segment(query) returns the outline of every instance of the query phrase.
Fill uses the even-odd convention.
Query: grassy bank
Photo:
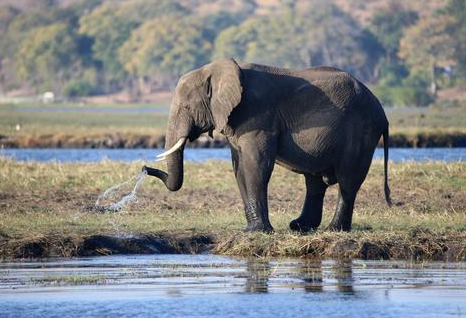
[[[97,106],[89,105],[85,106],[73,105],[34,105],[30,106],[0,105],[0,147],[7,148],[161,148],[164,144],[164,134],[166,126],[168,109],[162,106],[153,106],[151,112],[147,112],[149,105],[117,105]],[[396,147],[466,147],[466,108],[462,107],[432,108],[387,108],[386,112],[391,124],[391,146]],[[226,145],[226,140],[220,135],[214,140],[207,139],[188,146],[197,147],[217,147]],[[135,107],[140,113],[132,111]]]
[[[124,181],[138,172],[143,163],[130,163],[103,162],[90,164],[22,163],[1,159],[0,164],[0,249],[2,257],[105,254],[123,252],[150,252],[155,250],[169,252],[196,252],[207,250],[225,254],[267,256],[352,257],[371,258],[442,259],[465,260],[466,251],[466,163],[403,163],[390,165],[390,177],[394,206],[388,209],[383,198],[383,166],[379,160],[374,163],[369,175],[359,194],[355,209],[354,230],[350,233],[332,233],[321,230],[309,235],[299,235],[288,230],[288,222],[298,215],[304,198],[304,179],[277,166],[274,172],[269,191],[271,220],[277,232],[273,235],[241,233],[245,223],[238,190],[229,164],[224,162],[186,163],[184,187],[178,192],[170,194],[157,179],[147,178],[139,192],[137,203],[132,203],[124,212],[101,214],[91,208],[98,195],[111,186]],[[324,210],[323,228],[329,223],[336,201],[336,187],[328,190]]]
[[[83,106],[77,105],[0,105],[0,135],[17,138],[17,137],[32,138],[39,136],[50,135],[58,136],[71,135],[75,137],[81,137],[97,135],[112,134],[119,132],[126,135],[139,135],[143,134],[154,135],[159,135],[165,132],[167,116],[167,107],[157,106],[157,112],[143,112],[147,106],[131,105],[117,105],[99,106],[87,105]],[[142,113],[130,112],[133,106],[143,111]],[[99,111],[91,111],[92,108],[99,108]]]
[[[135,148],[163,148],[165,144],[165,134],[140,134],[115,132],[90,135],[52,134],[33,136],[5,137],[0,136],[0,148],[102,148],[122,149]],[[450,131],[431,131],[408,134],[402,133],[390,133],[390,146],[400,148],[423,148],[438,147],[449,148],[466,147],[466,132]],[[186,148],[211,148],[228,147],[228,142],[224,136],[216,133],[213,139],[209,137],[205,134],[196,140],[186,144]],[[383,147],[382,138],[379,142],[379,146]]]

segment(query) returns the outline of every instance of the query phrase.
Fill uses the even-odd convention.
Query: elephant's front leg
[[[267,190],[269,180],[273,170],[275,158],[275,152],[273,147],[267,147],[268,143],[259,143],[259,145],[255,142],[243,144],[239,149],[237,154],[238,164],[235,170],[235,175],[237,179],[239,188],[243,199],[247,224],[245,231],[259,231],[272,232],[273,228],[269,220]]]

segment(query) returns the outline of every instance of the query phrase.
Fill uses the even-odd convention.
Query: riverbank
[[[466,260],[466,163],[398,163],[390,165],[390,179],[394,207],[386,207],[383,196],[383,163],[379,160],[375,161],[368,176],[359,193],[355,208],[353,231],[349,233],[334,233],[321,230],[306,236],[288,231],[288,222],[299,214],[304,197],[304,182],[301,176],[276,166],[269,188],[270,219],[276,231],[272,236],[260,233],[242,234],[245,224],[240,197],[230,166],[227,162],[185,163],[185,184],[180,191],[172,193],[165,189],[159,180],[147,177],[138,192],[138,201],[130,204],[124,211],[116,213],[100,213],[92,208],[96,198],[106,189],[128,179],[139,172],[141,163],[120,163],[108,161],[87,164],[69,163],[23,163],[0,158],[0,256],[4,258],[98,255],[125,253],[214,253],[247,256],[291,256],[317,258],[408,259],[419,260]],[[325,202],[322,229],[330,222],[336,202],[337,187],[330,187]]]
[[[0,105],[0,148],[146,148],[163,148],[165,140],[164,136],[168,119],[168,107],[144,105],[113,105],[99,106],[73,105],[54,105]],[[385,108],[390,124],[391,147],[414,147],[418,148],[429,147],[466,147],[466,106],[456,107],[402,108]],[[213,140],[205,135],[187,147],[212,148],[227,147],[227,142],[223,135],[218,133]]]
[[[47,235],[23,239],[6,240],[0,244],[1,258],[12,259],[92,256],[122,254],[202,254],[209,253],[249,257],[299,257],[317,259],[345,259],[431,261],[466,261],[466,233],[455,233],[443,234],[433,233],[425,229],[414,229],[409,232],[389,232],[371,233],[358,231],[354,233],[343,233],[319,232],[307,235],[299,235],[292,233],[261,234],[263,233],[247,234],[236,232],[223,232],[171,234],[129,235],[125,234],[84,236],[78,235],[65,236]]]
[[[49,134],[34,136],[22,136],[10,137],[0,135],[0,148],[73,148],[77,149],[86,148],[128,149],[147,148],[164,148],[165,136],[161,134],[156,135],[140,134],[105,133],[107,134],[83,135]],[[466,147],[466,132],[424,132],[422,133],[395,133],[390,135],[390,146],[401,148],[421,148],[444,147],[451,148],[462,147]],[[204,135],[193,142],[188,142],[186,147],[191,148],[221,148],[228,147],[228,143],[226,139],[223,135],[217,135],[213,138]],[[381,140],[379,146],[383,146]]]

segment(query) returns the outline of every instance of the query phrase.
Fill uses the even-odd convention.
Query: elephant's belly
[[[278,156],[276,159],[276,163],[281,166],[289,170],[299,173],[305,174],[309,173],[318,175],[322,175],[323,173],[332,169],[332,165],[327,162],[320,160],[316,158],[305,158],[301,161],[295,161],[294,158],[289,158]]]
[[[276,161],[280,165],[286,168],[299,173],[304,173],[321,174],[322,172],[331,170],[333,169],[336,156],[336,143],[331,141],[333,139],[330,135],[326,135],[321,132],[313,131],[304,134],[302,133],[298,134],[289,134],[281,136],[279,142]]]

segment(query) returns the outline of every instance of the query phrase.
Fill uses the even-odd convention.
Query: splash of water
[[[95,206],[98,211],[105,212],[117,212],[123,209],[128,203],[133,202],[137,202],[137,198],[136,194],[139,187],[147,175],[147,171],[143,171],[124,182],[114,186],[108,189],[102,194],[98,197],[95,203]],[[112,203],[108,205],[102,205],[101,201],[106,199],[111,200],[116,198],[121,189],[126,185],[130,184],[133,180],[137,180],[135,184],[131,191],[116,202]]]

